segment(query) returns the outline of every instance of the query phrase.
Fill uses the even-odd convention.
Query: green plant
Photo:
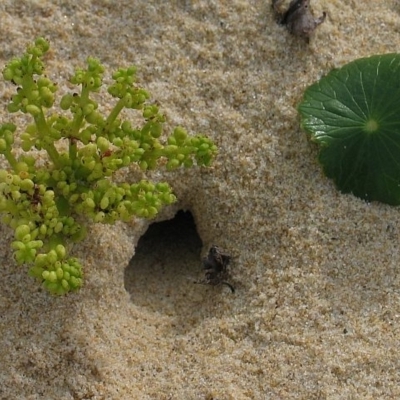
[[[327,176],[333,179],[338,188],[343,192],[350,192],[359,197],[368,201],[379,201],[394,205],[400,204],[400,87],[399,83],[400,65],[400,54],[386,54],[359,59],[331,72],[306,90],[299,108],[301,119],[301,125],[314,141],[320,145],[319,159]]]
[[[85,238],[88,222],[111,224],[118,220],[127,221],[134,216],[152,218],[164,206],[177,200],[166,182],[156,183],[144,181],[133,183],[118,183],[113,181],[116,171],[135,163],[143,170],[154,169],[163,164],[169,171],[180,166],[191,167],[195,160],[198,165],[208,166],[218,149],[206,136],[188,136],[184,128],[178,127],[165,139],[161,141],[165,119],[155,104],[150,103],[148,92],[135,85],[135,68],[120,69],[112,75],[113,82],[108,88],[108,93],[117,100],[108,116],[103,116],[92,94],[101,90],[104,68],[97,59],[88,58],[86,69],[77,69],[70,82],[79,88],[76,92],[62,95],[59,111],[54,106],[57,87],[44,73],[43,57],[49,48],[49,42],[39,37],[21,58],[14,59],[4,68],[3,77],[18,87],[8,106],[8,112],[21,112],[32,117],[33,121],[18,135],[15,124],[5,123],[0,126],[0,151],[11,168],[0,170],[0,210],[2,221],[14,229],[15,239],[12,243],[15,259],[20,264],[30,264],[30,275],[41,280],[46,288],[53,294],[63,294],[82,286],[82,265],[77,259],[68,255],[70,244]],[[123,109],[139,109],[145,122],[139,127],[133,127],[130,122],[121,120],[119,116]]]

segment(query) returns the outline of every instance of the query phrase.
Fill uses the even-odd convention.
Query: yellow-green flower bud
[[[5,182],[8,184],[12,184],[13,182],[13,175],[8,173],[5,178]]]
[[[176,168],[179,167],[180,163],[179,160],[175,159],[171,159],[167,164],[166,167],[168,170],[171,170]]]
[[[76,193],[72,195],[71,196],[69,199],[69,204],[73,205],[73,204],[77,202],[80,197],[80,195]]]
[[[176,142],[180,145],[185,141],[188,135],[185,129],[181,127],[176,127],[174,130],[173,135],[176,140]]]
[[[57,282],[57,275],[55,271],[44,271],[42,274],[42,275],[44,279],[53,283]]]
[[[99,212],[95,215],[94,220],[95,222],[100,223],[104,221],[105,217],[106,216],[104,212],[101,211]]]
[[[47,226],[44,224],[42,224],[39,229],[39,233],[44,236],[46,235],[47,231]]]
[[[38,116],[41,112],[41,109],[34,105],[30,104],[26,106],[26,111],[34,117]]]
[[[168,145],[165,147],[165,151],[167,155],[169,155],[176,154],[179,148],[177,145]]]
[[[14,80],[14,72],[11,68],[7,68],[7,66],[3,71],[3,76],[6,81],[10,81]]]
[[[19,173],[19,177],[24,180],[28,178],[30,177],[28,176],[30,176],[28,171],[20,171]]]
[[[44,106],[48,108],[51,107],[54,101],[54,96],[51,90],[47,87],[41,87],[39,93],[40,91],[40,96],[43,102]]]
[[[49,264],[53,264],[58,260],[58,256],[56,251],[53,249],[54,250],[50,250],[47,255],[47,261]]]
[[[105,209],[109,206],[109,197],[104,196],[101,201],[100,204],[100,208],[104,210]]]
[[[50,273],[51,272],[46,270],[42,272],[42,278],[46,280],[47,280],[50,274]]]
[[[7,147],[7,143],[5,139],[1,138],[0,139],[0,152],[2,152],[6,151],[8,146]]]
[[[151,134],[153,138],[159,138],[161,136],[162,132],[162,124],[160,123],[153,123],[151,126]]]
[[[107,151],[108,150],[110,146],[110,142],[105,138],[103,137],[99,137],[97,140],[97,145],[100,151],[103,152]]]
[[[20,241],[22,241],[25,236],[29,234],[30,234],[31,230],[29,226],[24,224],[19,226],[15,229],[15,238]]]
[[[60,106],[62,110],[68,110],[71,106],[73,101],[73,97],[72,94],[68,93],[62,97],[60,102]]]
[[[8,175],[7,171],[3,169],[0,169],[0,182],[5,182]]]
[[[85,201],[86,206],[92,209],[94,209],[96,205],[94,201],[92,200],[94,199],[89,198],[88,197]]]
[[[40,267],[44,267],[47,263],[47,255],[45,254],[38,254],[35,260],[35,266]]]
[[[55,250],[58,256],[58,259],[64,259],[66,256],[66,250],[64,246],[60,244],[56,246]]]
[[[11,245],[11,247],[15,250],[25,250],[26,246],[23,242],[19,241],[13,241]]]
[[[14,201],[18,201],[21,197],[21,192],[19,191],[12,191],[11,194],[12,198]]]
[[[63,278],[64,273],[62,268],[60,267],[58,268],[57,268],[55,272],[56,272],[57,279],[59,280]]]
[[[21,240],[23,243],[28,244],[31,240],[32,239],[30,234],[28,234],[24,236]]]
[[[59,221],[54,228],[54,232],[57,233],[61,232],[63,229],[63,223]]]

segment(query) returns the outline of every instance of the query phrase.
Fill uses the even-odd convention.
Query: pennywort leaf
[[[309,135],[312,140],[320,145],[319,159],[327,176],[333,179],[337,187],[344,193],[351,193],[368,201],[379,201],[394,205],[400,204],[400,54],[385,54],[359,59],[331,72],[306,90],[302,101],[298,108],[301,118],[301,126]]]

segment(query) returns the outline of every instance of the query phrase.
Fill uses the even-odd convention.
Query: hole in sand
[[[204,291],[204,287],[193,283],[202,277],[201,254],[202,242],[197,232],[193,216],[189,211],[180,210],[173,219],[151,224],[139,241],[134,255],[125,271],[125,288],[130,294],[134,304],[148,307],[155,311],[171,314],[181,313],[184,309],[190,307],[191,302],[196,302],[196,295],[200,288]]]

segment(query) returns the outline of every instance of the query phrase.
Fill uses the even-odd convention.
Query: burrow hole
[[[180,301],[183,308],[191,293],[198,291],[198,286],[194,282],[202,277],[201,256],[202,242],[197,232],[195,222],[191,212],[179,210],[173,219],[152,223],[139,241],[134,255],[125,271],[125,288],[130,294],[133,302],[138,305],[149,307],[155,311],[177,312]]]

